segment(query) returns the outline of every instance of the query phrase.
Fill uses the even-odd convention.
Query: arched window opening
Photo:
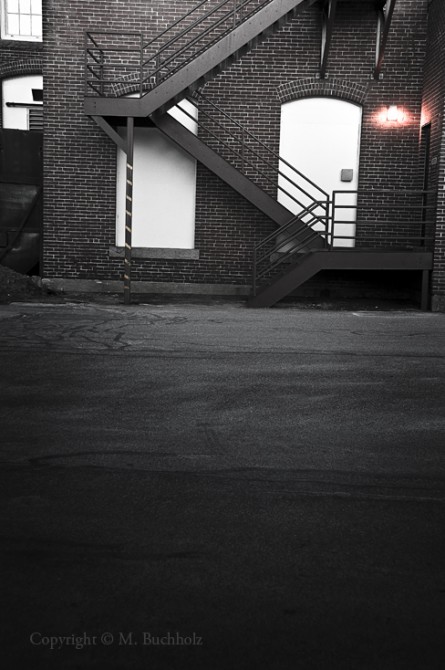
[[[29,75],[25,76],[13,77],[4,79],[2,83],[2,126],[4,129],[27,130],[43,130],[43,77],[40,75]]]

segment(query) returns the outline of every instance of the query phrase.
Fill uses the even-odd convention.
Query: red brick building
[[[36,41],[2,39],[0,70],[3,79],[38,71],[43,61],[44,97],[44,196],[43,245],[40,271],[45,279],[68,290],[80,286],[106,289],[121,286],[124,276],[132,278],[132,290],[252,295],[252,272],[256,269],[254,306],[269,305],[288,295],[344,297],[355,296],[423,298],[423,306],[445,309],[445,231],[444,51],[445,8],[441,0],[263,0],[152,1],[84,0],[43,0],[43,51]],[[127,300],[131,283],[126,279]]]

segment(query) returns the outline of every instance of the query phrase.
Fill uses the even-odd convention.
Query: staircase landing
[[[432,252],[420,250],[363,249],[345,249],[338,248],[331,250],[315,250],[302,255],[297,261],[286,267],[285,271],[266,286],[260,287],[247,303],[249,307],[270,307],[293,291],[321,270],[418,270],[429,275],[433,265],[433,256]],[[422,308],[426,310],[427,294],[427,279],[424,274],[422,294]]]

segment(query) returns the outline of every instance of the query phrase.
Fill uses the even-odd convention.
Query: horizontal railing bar
[[[422,225],[428,224],[428,222],[423,220],[417,220],[408,222],[397,220],[385,220],[380,222],[386,226],[390,225],[402,227],[402,226],[411,227],[418,227]],[[335,219],[335,225],[355,225],[368,226],[375,224],[362,219],[354,221],[344,220]]]
[[[436,190],[410,189],[396,189],[384,188],[380,189],[370,188],[369,189],[349,190],[336,190],[332,193],[339,194],[359,194],[363,195],[368,194],[387,193],[391,193],[395,194],[397,193],[409,195],[414,194],[436,194]]]
[[[386,242],[390,240],[397,241],[422,240],[433,240],[435,237],[415,236],[401,236],[397,235],[391,236],[385,236],[383,237],[376,232],[375,236],[366,236],[356,235],[352,236],[340,235],[334,235],[334,239],[354,239],[361,242],[375,239]]]
[[[98,50],[102,53],[119,53],[123,52],[128,53],[140,53],[141,51],[140,47],[119,47],[99,48],[98,46]]]
[[[140,77],[137,81],[131,81],[129,77],[135,77],[135,75],[140,75],[140,66],[136,63],[130,65],[127,63],[118,63],[110,65],[111,64],[104,64],[100,63],[99,65],[105,70],[125,69],[129,69],[133,70],[126,76],[130,83],[140,83]]]
[[[128,79],[118,79],[114,80],[105,79],[101,79],[100,82],[104,84],[122,84],[135,85],[139,87],[140,82],[138,81],[132,81]],[[91,80],[87,80],[88,83]]]
[[[143,34],[141,32],[131,31],[95,31],[97,30],[91,32],[86,30],[86,34],[90,40],[96,43],[92,36],[104,35],[111,36],[134,36],[143,37]]]
[[[428,205],[419,204],[417,205],[413,204],[399,205],[398,203],[394,203],[385,206],[384,204],[379,205],[375,204],[369,204],[366,202],[361,202],[360,204],[352,205],[339,205],[335,204],[335,209],[359,209],[364,208],[368,211],[381,210],[385,211],[397,209],[398,210],[418,210],[435,209],[436,206],[432,204]]]

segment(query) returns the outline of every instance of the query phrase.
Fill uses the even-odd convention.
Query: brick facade
[[[308,95],[334,95],[363,105],[360,175],[360,188],[422,188],[423,173],[419,132],[422,108],[422,84],[425,91],[424,101],[433,97],[437,105],[444,100],[431,83],[434,55],[430,55],[424,80],[424,64],[426,51],[428,0],[397,0],[381,78],[378,82],[372,77],[375,55],[376,14],[371,3],[338,3],[326,80],[320,81],[319,74],[321,21],[318,6],[307,8],[237,62],[207,83],[202,91],[277,153],[279,145],[281,103]],[[115,244],[115,194],[116,150],[114,145],[83,112],[83,30],[143,31],[147,38],[155,35],[196,3],[190,0],[180,2],[132,0],[124,3],[113,0],[67,0],[63,3],[49,0],[45,4],[44,34],[45,54],[45,216],[44,275],[49,278],[120,279],[122,272],[122,260],[110,257],[109,248]],[[136,260],[133,265],[133,278],[143,280],[200,283],[249,284],[253,244],[274,229],[274,224],[200,164],[197,173],[196,226],[195,245],[199,252],[199,260],[154,259]],[[381,109],[392,104],[403,106],[408,120],[402,127],[384,128],[378,119]],[[435,291],[445,293],[445,280],[440,278],[440,260],[436,262]],[[443,12],[443,3],[438,0],[430,5],[430,12]]]
[[[434,255],[434,266],[432,286],[433,308],[445,310],[445,194],[444,190],[445,178],[445,125],[443,121],[445,110],[445,4],[440,0],[432,0],[429,5],[428,36],[428,45],[424,71],[424,92],[422,112],[422,123],[431,125],[431,140],[429,170],[429,188],[437,190],[437,201]]]

